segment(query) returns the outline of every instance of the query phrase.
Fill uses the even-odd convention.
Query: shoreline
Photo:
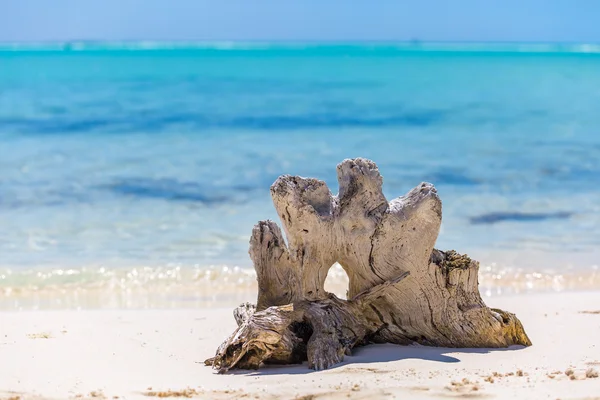
[[[232,399],[237,398],[309,399],[324,398],[395,398],[407,395],[411,398],[541,398],[582,399],[600,395],[600,378],[586,377],[587,370],[600,371],[600,291],[556,294],[535,294],[486,298],[487,305],[517,313],[534,344],[528,348],[492,349],[451,349],[416,346],[370,345],[356,349],[342,364],[329,370],[313,372],[304,365],[263,368],[257,371],[235,371],[220,376],[202,363],[236,327],[231,308],[172,310],[3,311],[0,341],[0,358],[11,361],[0,363],[0,398],[42,399],[90,398],[149,399],[164,395],[184,394],[194,398]],[[574,378],[567,374],[572,368]]]
[[[0,267],[0,310],[57,310],[70,309],[74,310],[115,309],[189,309],[223,307],[234,307],[243,302],[255,302],[257,291],[256,272],[251,268],[224,266],[198,267],[192,268],[175,266],[169,267],[118,267],[60,268],[19,271]],[[543,269],[531,269],[504,267],[494,264],[481,264],[479,270],[479,289],[483,299],[526,294],[565,293],[595,290],[600,290],[600,271],[596,265],[587,268]],[[325,285],[326,290],[344,300],[349,278],[338,263],[329,270]]]

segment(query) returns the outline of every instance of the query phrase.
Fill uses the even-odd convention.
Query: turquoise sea
[[[208,303],[251,289],[253,280],[247,249],[251,228],[259,219],[278,219],[270,202],[269,186],[281,173],[323,178],[336,193],[335,165],[345,158],[367,157],[379,165],[388,199],[401,195],[424,180],[435,184],[444,204],[443,224],[437,247],[465,252],[482,262],[481,289],[486,295],[541,290],[563,290],[599,287],[600,225],[600,46],[570,44],[326,43],[83,43],[0,44],[0,297],[0,306],[9,308],[86,307],[85,291],[95,290],[105,297],[93,304],[103,307],[137,307]],[[148,300],[147,287],[157,287],[154,299]]]

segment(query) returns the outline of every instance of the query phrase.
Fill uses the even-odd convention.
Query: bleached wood
[[[373,161],[359,158],[343,161],[337,168],[340,195],[333,196],[324,182],[316,179],[285,175],[277,179],[271,188],[271,195],[288,241],[287,246],[277,223],[262,220],[253,228],[249,253],[256,270],[259,289],[256,312],[246,304],[235,313],[239,327],[219,348],[215,357],[206,361],[222,372],[235,368],[257,368],[263,363],[293,363],[308,360],[310,368],[323,369],[340,362],[354,346],[370,342],[385,342],[401,344],[417,343],[433,346],[460,347],[505,347],[516,344],[532,345],[515,314],[488,308],[481,299],[478,289],[478,263],[453,251],[445,252],[434,249],[442,218],[442,205],[433,184],[422,183],[404,195],[388,202],[382,192],[382,177]],[[336,261],[341,265],[349,276],[348,300],[342,300],[325,291],[324,284],[328,270]]]

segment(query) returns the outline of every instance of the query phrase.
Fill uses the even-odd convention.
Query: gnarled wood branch
[[[288,241],[287,246],[278,225],[271,221],[261,221],[253,228],[249,253],[256,270],[259,289],[256,310],[246,304],[236,310],[237,330],[220,346],[214,358],[206,362],[222,372],[235,368],[257,368],[263,363],[296,363],[308,360],[309,368],[324,369],[342,361],[344,356],[356,345],[372,342],[384,342],[400,344],[420,343],[424,345],[452,347],[505,347],[517,344],[532,345],[515,314],[488,308],[478,292],[478,263],[453,251],[445,252],[433,249],[441,224],[442,204],[433,185],[423,182],[405,195],[388,202],[382,192],[382,178],[374,162],[361,158],[343,161],[337,168],[340,195],[332,196],[324,181],[287,175],[279,177],[271,187],[271,194]],[[348,300],[342,300],[324,290],[324,283],[329,269],[336,261],[343,267],[349,278]]]

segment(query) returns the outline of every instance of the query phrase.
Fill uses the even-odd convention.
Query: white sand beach
[[[4,312],[0,318],[0,399],[60,399],[77,398],[146,399],[177,396],[207,399],[235,399],[239,398],[290,399],[433,398],[600,399],[600,292],[572,292],[489,298],[486,304],[515,312],[523,323],[534,345],[528,348],[494,349],[453,349],[416,346],[374,345],[359,348],[340,365],[328,370],[317,372],[308,369],[306,364],[287,367],[265,367],[257,371],[235,371],[221,376],[202,362],[214,354],[217,346],[236,328],[231,309],[76,311],[44,311]]]

